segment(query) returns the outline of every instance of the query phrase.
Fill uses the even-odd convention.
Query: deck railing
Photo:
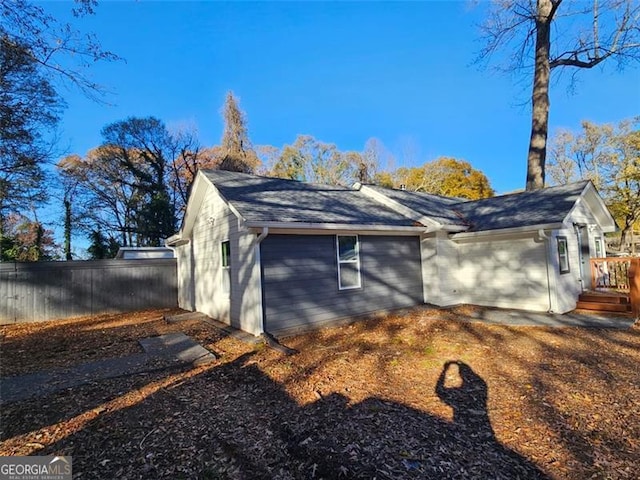
[[[640,258],[636,257],[617,258],[613,257],[605,258],[591,258],[590,261],[591,268],[592,290],[612,290],[628,294],[632,309],[632,314],[634,318],[640,318]]]
[[[632,258],[628,257],[609,257],[605,258],[590,258],[591,274],[591,282],[593,290],[611,290],[621,292],[629,292],[630,288],[629,281],[629,272]]]

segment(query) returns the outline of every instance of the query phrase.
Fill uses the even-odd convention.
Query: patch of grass
[[[434,359],[426,359],[428,360],[423,360],[422,363],[423,368],[428,369],[440,368],[442,363],[438,360]]]

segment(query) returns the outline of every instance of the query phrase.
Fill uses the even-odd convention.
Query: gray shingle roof
[[[498,196],[480,200],[459,203],[453,207],[463,215],[470,227],[468,231],[481,231],[559,223],[564,220],[589,182],[582,181],[575,183],[538,190]]]
[[[465,219],[455,210],[454,206],[460,203],[460,199],[429,194],[421,192],[415,192],[402,190],[390,189],[373,185],[367,185],[367,187],[390,198],[403,205],[423,215],[431,218],[443,225],[466,226]]]
[[[357,191],[343,187],[312,184],[289,180],[256,176],[233,172],[214,170],[202,170],[203,174],[218,188],[223,197],[234,206],[247,221],[262,222],[311,223],[324,223],[358,225],[403,226],[415,226],[412,220],[386,207]]]
[[[338,186],[330,186],[216,170],[202,170],[203,174],[217,187],[225,199],[232,204],[245,219],[251,222],[316,223],[383,226],[415,226],[414,221],[368,197],[360,191]],[[367,185],[374,190],[411,209],[444,225],[453,226],[466,226],[470,232],[542,225],[562,222],[573,207],[589,182],[583,181],[567,185],[505,195],[474,201],[469,201],[417,192],[389,189]]]

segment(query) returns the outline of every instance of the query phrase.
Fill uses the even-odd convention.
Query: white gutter
[[[263,333],[267,332],[263,306],[262,271],[260,248],[260,243],[269,235],[269,227],[263,227],[261,233],[256,238],[254,249],[255,264],[258,269],[257,277],[258,276],[258,301],[256,306],[257,312],[257,317],[260,319]]]
[[[269,227],[264,227],[263,226],[262,231],[256,239],[256,244],[258,244],[258,245],[268,236],[269,232]]]
[[[181,246],[187,244],[191,240],[182,238],[181,232],[177,234],[175,234],[170,237],[166,239],[164,243],[166,247],[174,247]]]
[[[518,227],[499,229],[478,231],[476,232],[462,232],[453,234],[449,237],[453,240],[471,239],[473,238],[489,236],[501,236],[522,233],[534,233],[541,230],[551,230],[563,228],[563,223],[553,223],[551,224],[545,224],[539,225]]]
[[[432,229],[428,229],[423,226],[399,226],[385,225],[353,224],[324,223],[304,222],[284,222],[246,221],[244,225],[248,228],[256,228],[261,229],[265,228],[274,229],[285,229],[294,230],[298,229],[329,230],[333,231],[337,230],[352,231],[372,231],[428,233],[436,230]]]

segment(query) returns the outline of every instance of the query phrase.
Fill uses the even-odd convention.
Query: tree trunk
[[[633,236],[633,225],[625,221],[625,226],[621,229],[619,252],[625,252],[629,253],[634,251],[633,244],[634,239]],[[630,243],[630,248],[626,248],[628,243]]]
[[[64,201],[65,214],[64,223],[64,250],[65,258],[68,262],[72,260],[71,247],[71,237],[72,219],[71,204],[70,200],[66,199]]]
[[[535,61],[535,66],[532,99],[532,125],[528,156],[526,190],[534,190],[543,188],[545,180],[546,146],[547,140],[549,108],[549,92],[550,70],[549,56],[550,48],[550,28],[552,17],[552,0],[538,0],[537,5],[536,28]]]

